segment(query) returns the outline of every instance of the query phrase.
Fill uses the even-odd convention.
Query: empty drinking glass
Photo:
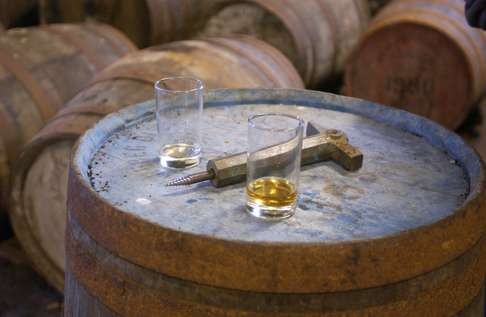
[[[160,163],[163,167],[170,168],[185,168],[198,165],[200,161],[201,148],[200,144],[201,134],[200,128],[203,108],[203,97],[204,89],[203,84],[198,78],[182,77],[169,77],[158,80],[155,84],[156,106],[156,114],[159,144],[159,153]]]

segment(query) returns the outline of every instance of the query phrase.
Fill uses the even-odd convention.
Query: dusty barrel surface
[[[135,49],[132,43],[119,32],[109,26],[98,24],[72,25],[61,24],[43,27],[12,29],[0,35],[0,124],[2,128],[0,132],[0,157],[2,185],[8,181],[8,172],[19,155],[21,148],[64,104],[84,87],[98,72],[118,58]],[[0,191],[0,206],[5,206],[5,199],[9,186],[1,186]]]
[[[349,173],[329,161],[307,168],[302,171],[299,206],[295,216],[278,223],[259,221],[244,212],[244,184],[216,189],[206,183],[185,187],[171,188],[162,185],[177,172],[161,169],[158,163],[153,101],[127,108],[100,121],[80,139],[74,153],[69,176],[65,305],[66,316],[86,316],[97,313],[103,316],[159,315],[196,316],[315,316],[367,315],[374,316],[474,315],[480,309],[485,257],[483,238],[485,213],[484,172],[482,162],[460,138],[434,123],[411,114],[359,100],[322,93],[293,90],[228,90],[209,91],[205,100],[203,164],[199,167],[176,174],[181,175],[201,170],[209,158],[246,149],[246,120],[248,115],[258,112],[283,112],[298,115],[322,127],[342,129],[364,155],[364,165],[358,172]]]
[[[359,37],[366,27],[369,17],[367,1],[355,0],[336,1],[330,0],[312,0],[303,2],[292,0],[255,0],[253,1],[221,1],[205,24],[200,34],[215,36],[236,33],[241,33],[255,36],[271,44],[283,52],[293,63],[299,71],[308,86],[315,87],[336,74],[342,69],[345,60],[358,41]]]
[[[11,220],[18,238],[27,253],[40,272],[58,289],[63,290],[64,266],[64,236],[66,217],[65,210],[68,160],[73,143],[87,128],[107,114],[127,106],[153,98],[153,82],[161,77],[183,75],[194,76],[202,79],[207,88],[263,87],[276,88],[302,88],[303,84],[297,72],[281,53],[265,43],[246,37],[177,42],[130,54],[116,62],[100,73],[91,85],[80,93],[27,144],[15,168],[12,186],[11,203]]]
[[[397,0],[386,7],[373,21],[348,63],[345,78],[347,94],[353,96],[398,107],[430,118],[452,129],[457,128],[467,115],[473,104],[484,94],[486,83],[486,37],[483,31],[469,27],[464,16],[464,1],[458,0]]]

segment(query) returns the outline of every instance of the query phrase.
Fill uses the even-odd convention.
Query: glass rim
[[[165,77],[158,80],[154,83],[154,88],[159,91],[162,91],[170,93],[186,93],[195,92],[204,89],[203,81],[195,77],[187,76],[171,76],[169,77]],[[187,89],[185,90],[169,89],[160,87],[161,82],[167,82],[171,80],[183,80],[181,79],[191,81],[196,84],[194,88]]]
[[[248,118],[248,123],[251,127],[259,130],[268,131],[282,132],[289,131],[293,131],[303,127],[305,124],[304,120],[301,117],[283,113],[262,113],[260,114],[250,115]],[[279,117],[277,116],[289,118],[297,121],[298,123],[295,127],[289,128],[270,128],[258,127],[255,121],[254,123],[254,119],[255,120],[262,117],[268,117],[272,116]]]

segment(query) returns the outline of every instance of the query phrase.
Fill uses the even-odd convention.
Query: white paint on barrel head
[[[46,147],[37,158],[30,169],[26,179],[23,197],[25,209],[29,214],[27,218],[31,222],[29,224],[41,247],[58,268],[64,270],[65,264],[64,235],[66,224],[66,214],[65,210],[66,202],[66,193],[68,174],[68,167],[70,154],[73,141],[64,141]]]
[[[110,116],[110,125],[119,124],[119,130],[107,138],[93,155],[78,159],[90,161],[89,173],[92,187],[108,202],[129,213],[153,223],[180,231],[210,236],[227,240],[241,240],[251,242],[339,242],[382,237],[435,222],[451,214],[464,202],[468,189],[464,171],[446,154],[422,138],[384,124],[351,114],[315,108],[280,105],[235,105],[228,107],[213,107],[205,109],[203,127],[203,158],[200,166],[182,172],[165,170],[160,167],[157,156],[157,138],[153,115],[126,122],[115,115]],[[347,172],[330,161],[302,168],[299,207],[294,217],[284,221],[270,222],[257,219],[244,212],[245,200],[244,183],[222,188],[214,188],[207,182],[185,187],[170,188],[163,185],[170,178],[203,170],[208,159],[246,150],[247,118],[252,113],[281,112],[300,116],[315,123],[320,127],[341,129],[348,135],[350,142],[364,153],[364,165],[358,172]],[[101,134],[106,133],[105,119],[95,127]]]

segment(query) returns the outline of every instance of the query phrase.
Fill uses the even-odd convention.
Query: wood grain
[[[303,84],[297,72],[286,58],[277,50],[262,42],[248,37],[235,37],[233,38],[215,38],[208,40],[187,41],[177,42],[130,54],[108,67],[93,80],[90,85],[69,102],[67,106],[41,130],[25,148],[13,174],[12,195],[12,221],[17,229],[17,235],[25,247],[30,257],[48,280],[59,289],[63,288],[64,265],[64,240],[67,169],[72,145],[81,134],[105,115],[129,105],[144,101],[153,97],[153,82],[162,77],[181,75],[195,76],[202,79],[206,88],[237,87],[269,87],[284,88],[291,87],[302,88]]]
[[[122,1],[104,0],[91,1],[95,13],[94,18],[114,26],[121,30],[142,48],[153,45],[195,38],[231,36],[237,34],[251,35],[264,41],[275,47],[287,56],[298,70],[307,86],[316,88],[326,81],[341,73],[345,61],[367,27],[369,16],[368,2],[364,0],[308,0],[303,3],[296,0],[257,0],[245,1],[223,0],[126,0]],[[71,14],[69,10],[60,8],[59,14],[62,22],[64,17],[69,21]]]
[[[161,185],[176,172],[161,169],[158,164],[153,108],[153,101],[131,107],[105,118],[79,140],[71,166],[68,190],[69,229],[68,268],[75,278],[106,306],[121,315],[131,315],[138,308],[150,315],[157,311],[185,315],[222,315],[224,311],[231,316],[269,314],[289,316],[304,312],[320,315],[349,310],[350,315],[368,312],[372,315],[422,315],[426,312],[442,315],[458,313],[471,303],[482,287],[484,272],[484,244],[481,239],[484,231],[484,175],[482,162],[460,138],[431,122],[408,113],[382,107],[368,102],[321,93],[286,90],[223,90],[209,92],[205,98],[203,162],[209,158],[245,150],[245,119],[250,113],[275,111],[296,114],[321,126],[342,129],[364,154],[365,160],[362,169],[354,173],[346,172],[331,163],[324,163],[302,171],[299,207],[294,217],[282,222],[261,222],[244,213],[243,184],[217,190],[205,183],[183,188],[168,188]],[[222,290],[215,295],[207,289],[200,291],[199,286]],[[169,280],[175,284],[163,284]]]
[[[102,69],[118,58],[134,50],[134,46],[117,31],[108,26],[102,26],[98,24],[70,25],[59,24],[48,26],[9,30],[0,36],[0,185],[0,209],[4,212],[7,208],[8,194],[10,190],[9,183],[10,172],[19,157],[22,146],[72,97],[76,94]],[[22,227],[16,227],[17,232],[22,231]],[[42,221],[51,221],[47,217]],[[44,198],[43,203],[48,204]]]
[[[359,46],[349,60],[345,78],[347,95],[353,96],[397,107],[430,118],[451,129],[457,128],[466,117],[471,108],[484,93],[486,85],[486,37],[482,31],[468,26],[464,17],[464,2],[460,0],[400,0],[392,3],[377,15],[366,32]]]

